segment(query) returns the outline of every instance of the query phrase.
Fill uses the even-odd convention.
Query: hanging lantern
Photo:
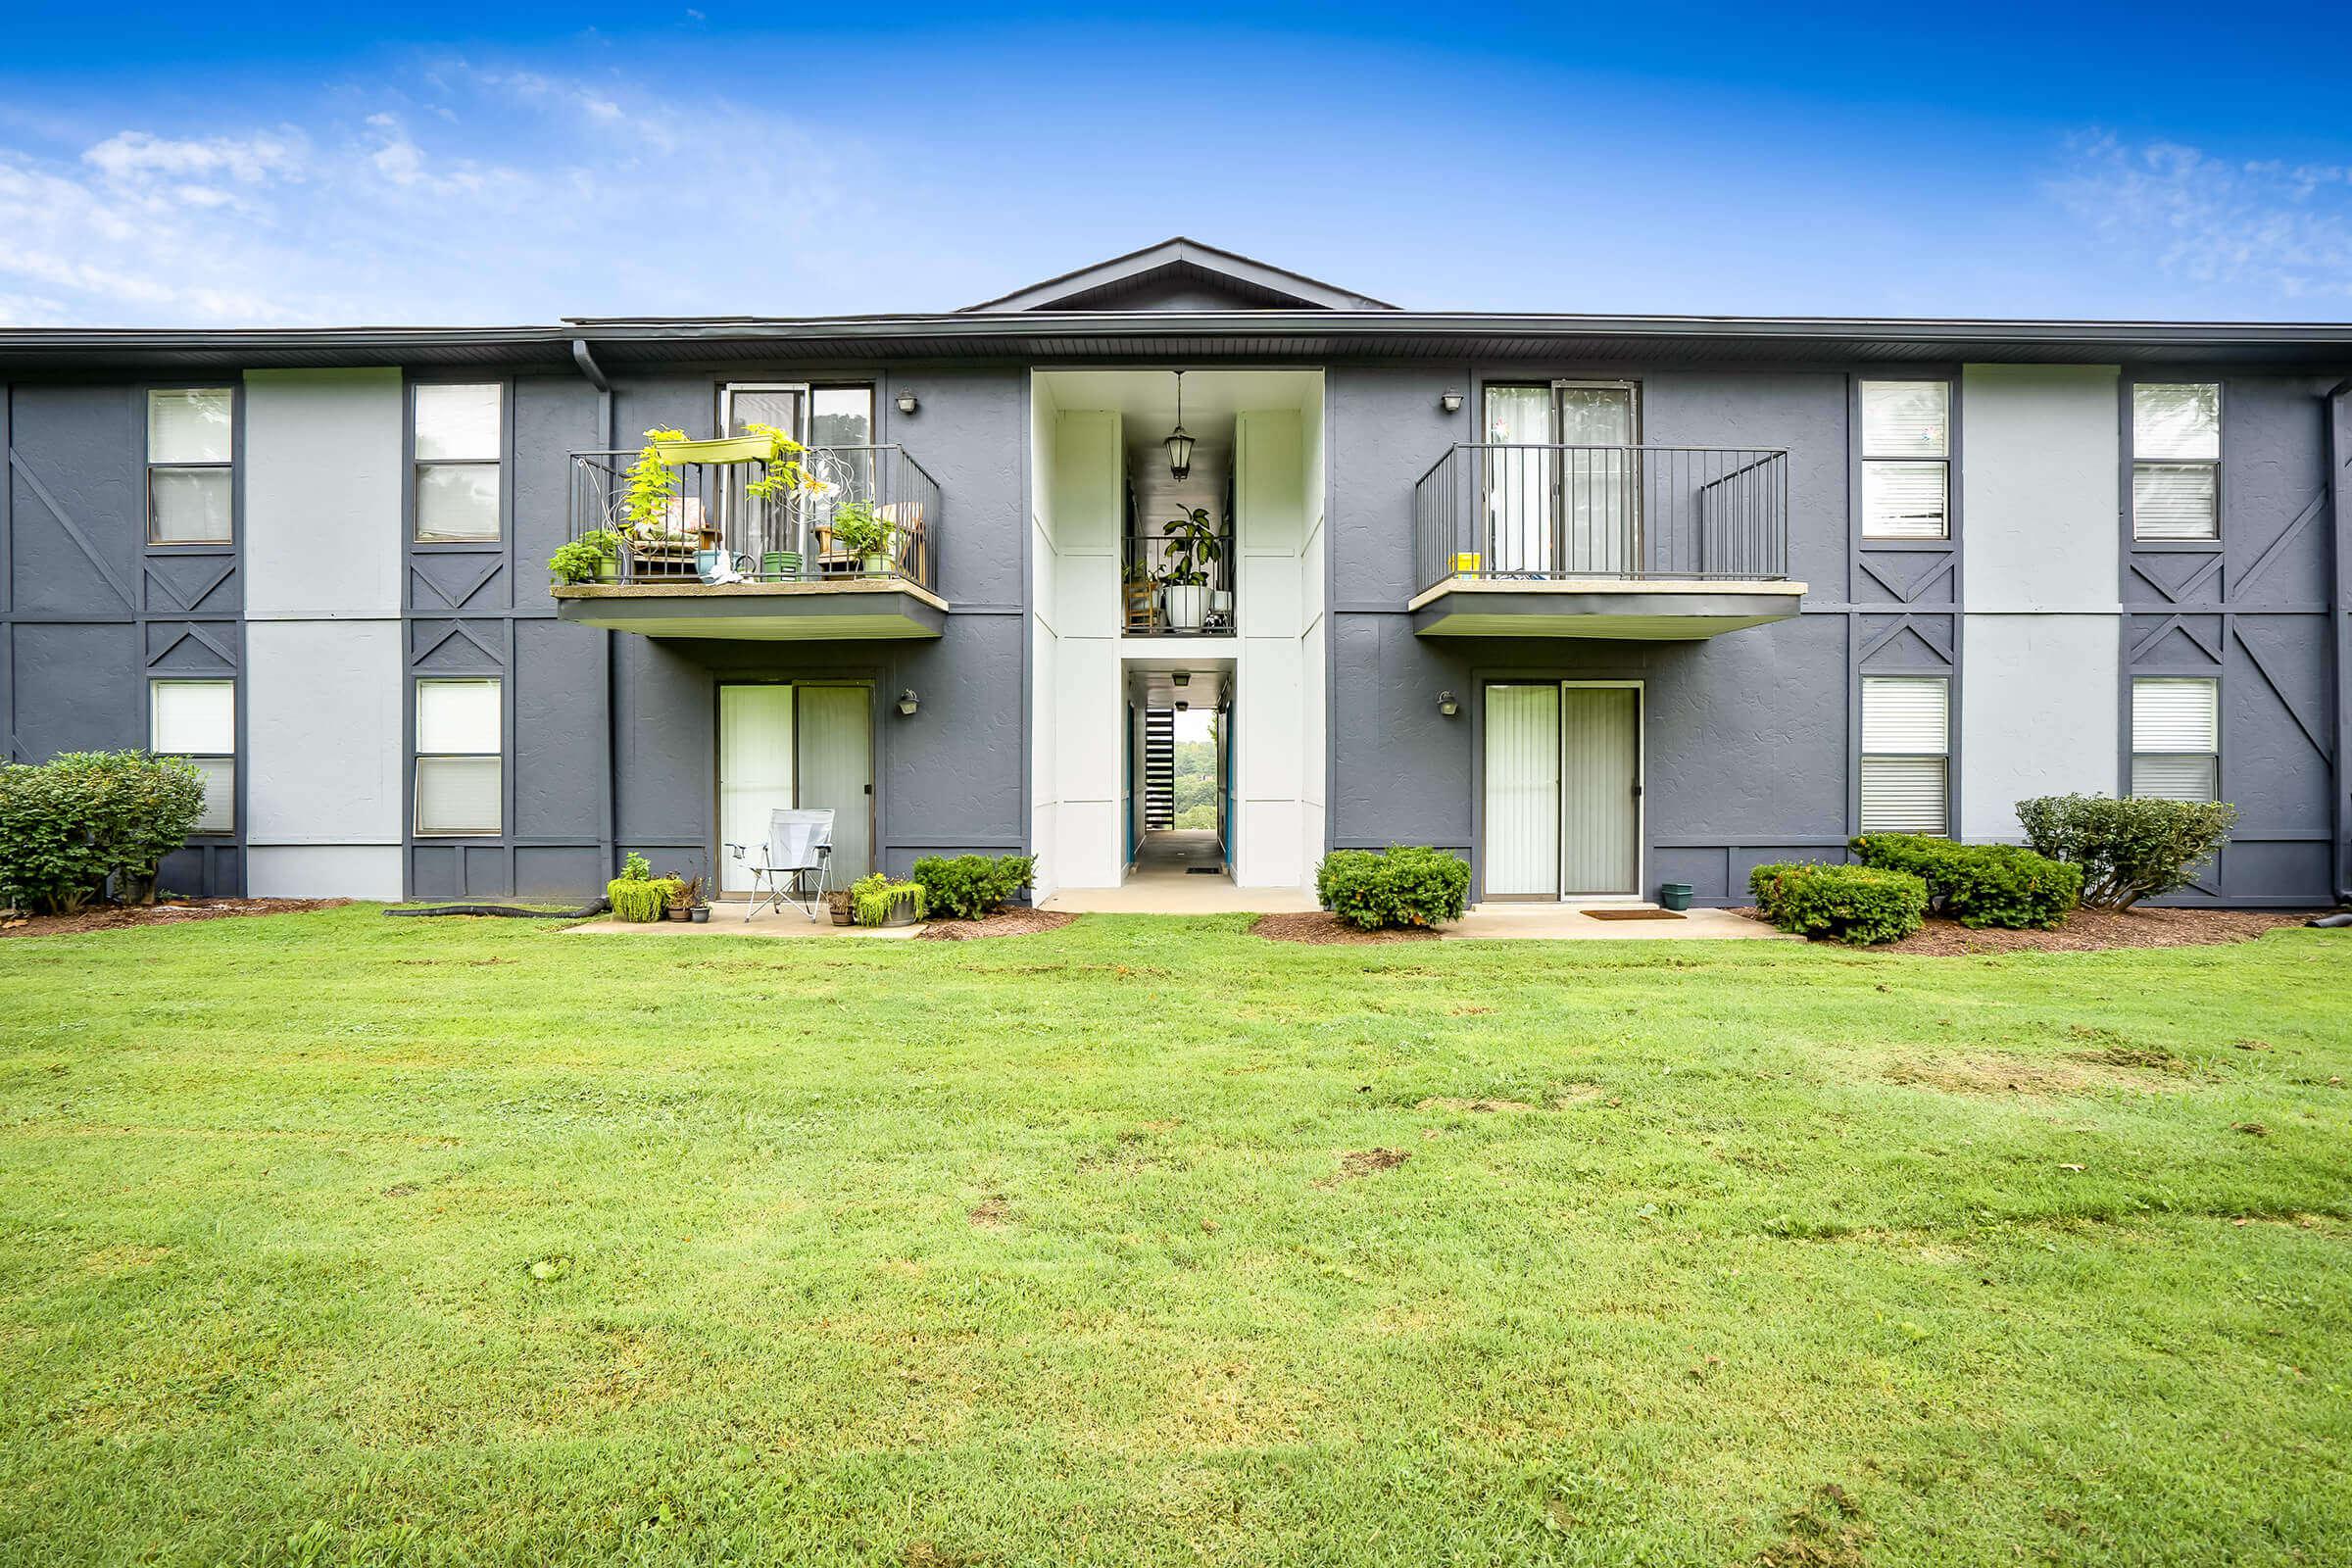
[[[1195,440],[1182,426],[1182,370],[1174,372],[1176,377],[1177,416],[1176,426],[1164,442],[1172,477],[1181,482],[1189,477]]]

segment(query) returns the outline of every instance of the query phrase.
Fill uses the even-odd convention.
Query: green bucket
[[[1692,896],[1692,885],[1682,882],[1663,882],[1660,888],[1660,903],[1663,908],[1672,911],[1684,911],[1690,908]]]

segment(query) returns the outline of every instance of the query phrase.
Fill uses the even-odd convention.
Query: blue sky
[[[1181,232],[1416,308],[2334,320],[2352,319],[2352,122],[2344,112],[2352,7],[1659,8],[1617,22],[1572,6],[1063,6],[1002,12],[900,3],[835,24],[780,6],[563,6],[51,7],[16,11],[0,81],[0,322],[103,324],[492,323],[613,314],[829,314],[951,308]]]

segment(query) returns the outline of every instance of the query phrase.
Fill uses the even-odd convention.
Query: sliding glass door
[[[1632,381],[1559,381],[1548,384],[1490,384],[1484,391],[1486,558],[1481,568],[1487,575],[1542,577],[1623,574],[1637,567],[1640,552],[1639,388]]]

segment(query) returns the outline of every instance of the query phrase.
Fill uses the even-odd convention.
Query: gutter
[[[2333,830],[2331,848],[2333,893],[2338,907],[2352,906],[2352,776],[2348,776],[2348,748],[2352,748],[2352,407],[2345,401],[2352,392],[2352,377],[2346,377],[2322,395],[2327,472],[2332,524],[2331,551],[2332,580],[2328,606],[2333,634],[2332,679],[2334,707],[2331,817]]]
[[[620,783],[619,739],[617,728],[619,684],[620,631],[608,629],[605,634],[605,690],[607,760],[604,798],[604,833],[605,874],[609,877],[617,871]],[[614,449],[615,411],[612,385],[583,337],[574,337],[570,344],[572,363],[598,393],[598,423],[604,450]]]

